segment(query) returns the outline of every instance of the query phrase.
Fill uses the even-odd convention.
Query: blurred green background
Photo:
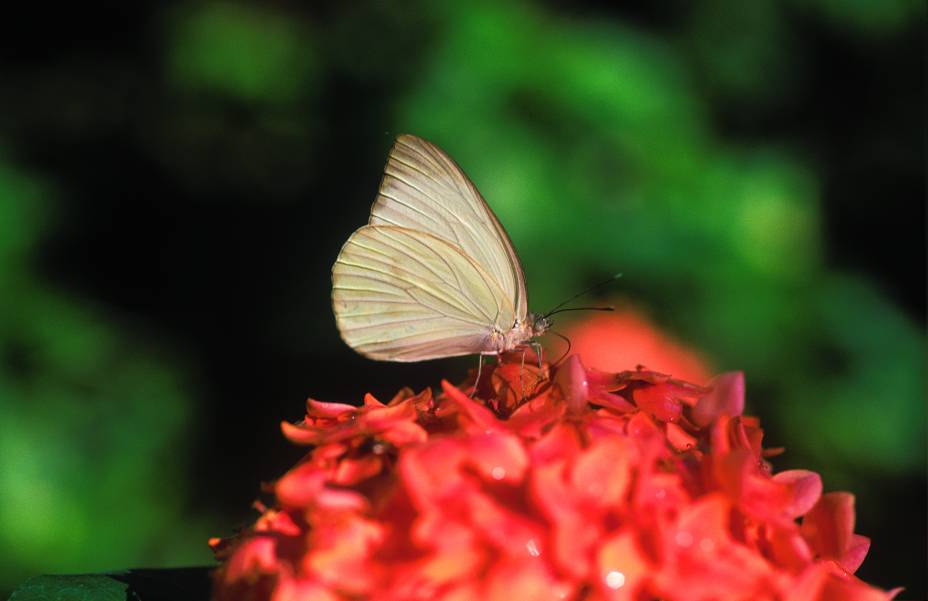
[[[385,397],[404,384],[418,388],[464,377],[469,361],[388,366],[364,360],[339,341],[329,304],[330,268],[343,240],[365,221],[394,135],[410,131],[437,142],[465,168],[506,226],[523,259],[533,308],[544,309],[600,278],[621,270],[619,289],[667,332],[707,356],[716,370],[745,369],[751,413],[762,416],[769,445],[788,447],[774,467],[819,470],[828,489],[857,493],[858,531],[874,539],[860,576],[883,587],[906,586],[905,598],[924,598],[926,561],[924,92],[925,6],[920,1],[790,0],[672,2],[361,2],[143,2],[109,9],[16,7],[4,18],[0,70],[0,540],[0,592],[32,574],[210,563],[206,539],[247,523],[261,482],[275,478],[302,454],[282,441],[277,423],[300,418],[305,396],[356,403],[367,389]]]

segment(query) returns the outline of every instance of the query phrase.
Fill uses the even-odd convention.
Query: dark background
[[[769,445],[788,447],[775,469],[802,467],[822,472],[826,489],[857,493],[858,531],[874,540],[860,577],[884,587],[906,586],[905,599],[926,595],[925,402],[924,5],[916,2],[709,2],[695,3],[390,3],[140,3],[102,8],[17,6],[0,21],[0,421],[0,547],[0,590],[35,573],[208,563],[207,538],[248,522],[259,483],[278,476],[303,453],[283,442],[277,423],[300,418],[305,397],[356,403],[367,390],[386,398],[404,384],[418,388],[464,377],[469,361],[393,365],[366,361],[340,342],[330,311],[330,267],[344,239],[366,221],[388,149],[397,133],[418,133],[446,149],[470,174],[509,231],[523,259],[533,306],[543,308],[616,271],[625,272],[618,291],[674,337],[702,353],[715,370],[746,370],[750,411],[763,419]]]

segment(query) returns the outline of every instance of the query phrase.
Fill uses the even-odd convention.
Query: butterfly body
[[[333,267],[333,307],[339,332],[348,345],[373,360],[413,361],[472,354],[497,354],[512,350],[546,330],[548,324],[546,318],[528,312],[524,277],[519,259],[502,225],[462,170],[435,145],[414,136],[400,135],[392,149],[368,225],[357,229],[343,246]]]

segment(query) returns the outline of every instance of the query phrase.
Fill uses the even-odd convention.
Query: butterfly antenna
[[[608,284],[621,277],[622,277],[622,273],[617,273],[609,278],[590,287],[574,295],[557,305],[544,315],[545,318],[557,312],[560,308],[576,299],[597,289]],[[610,308],[611,309],[593,309],[596,310],[614,310]]]
[[[546,318],[552,315],[564,312],[577,311],[615,311],[615,307],[610,305],[611,306],[595,307],[585,307],[567,308],[555,310],[550,312],[544,316]]]
[[[558,359],[553,365],[557,366],[569,355],[572,345],[570,339],[564,335],[557,332],[549,329],[548,332],[555,335],[563,340],[567,343],[567,349]]]

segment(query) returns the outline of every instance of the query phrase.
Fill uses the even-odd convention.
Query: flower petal
[[[710,384],[711,390],[706,394],[700,397],[692,412],[692,419],[694,423],[702,427],[707,426],[716,420],[721,415],[736,416],[742,414],[744,408],[745,386],[743,372],[728,372],[718,375]]]

